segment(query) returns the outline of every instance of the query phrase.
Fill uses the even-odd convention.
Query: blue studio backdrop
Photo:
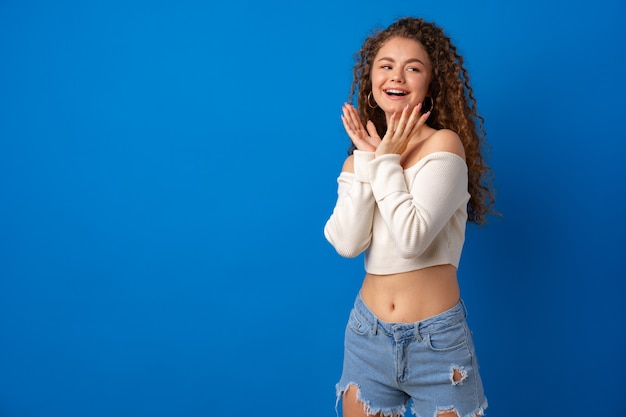
[[[464,56],[488,135],[500,218],[494,217],[486,227],[469,226],[459,277],[474,334],[492,415],[625,416],[626,329],[623,321],[626,149],[624,129],[626,5],[623,0],[601,0],[596,2],[400,1],[391,3],[349,0],[343,2],[57,1],[1,0],[0,5],[0,417],[335,416],[335,385],[341,369],[344,325],[363,273],[362,259],[342,259],[323,238],[322,228],[336,200],[336,180],[349,143],[338,116],[349,91],[354,53],[371,30],[406,15],[421,16],[444,27]]]

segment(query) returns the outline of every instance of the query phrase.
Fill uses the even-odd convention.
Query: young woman
[[[457,275],[467,220],[483,225],[491,210],[493,195],[489,182],[490,170],[483,157],[484,133],[463,60],[442,30],[436,25],[417,18],[404,18],[366,39],[357,56],[350,100],[357,91],[358,109],[347,103],[343,107],[342,122],[353,144],[339,176],[337,203],[324,228],[325,237],[343,257],[355,257],[364,252],[366,273],[346,328],[343,374],[337,386],[338,403],[342,398],[343,416],[403,416],[411,400],[415,415],[449,417],[483,415],[487,406],[471,334],[466,321]]]

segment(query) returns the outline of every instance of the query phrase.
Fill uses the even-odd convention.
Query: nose
[[[404,77],[403,72],[401,69],[395,69],[392,74],[391,79],[391,80],[402,83],[404,81]]]

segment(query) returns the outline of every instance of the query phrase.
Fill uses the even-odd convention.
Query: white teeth
[[[390,90],[386,90],[387,95],[388,94],[403,95],[407,94],[403,91],[394,89],[388,89]]]

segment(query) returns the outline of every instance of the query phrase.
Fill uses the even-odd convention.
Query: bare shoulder
[[[465,160],[465,153],[463,145],[459,136],[457,133],[449,129],[441,129],[434,132],[423,144],[422,153],[425,155],[436,152],[448,152],[456,154]]]
[[[453,153],[465,159],[465,154],[463,145],[457,133],[448,129],[442,129],[438,130],[432,129],[432,133],[422,141],[407,150],[403,156],[402,164],[405,169],[414,165],[428,155],[437,152],[448,152]]]
[[[342,172],[354,173],[354,155],[350,154],[343,163]]]

